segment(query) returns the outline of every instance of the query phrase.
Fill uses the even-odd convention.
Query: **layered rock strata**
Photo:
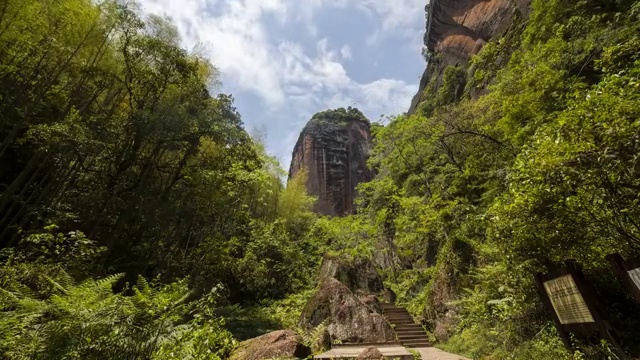
[[[292,154],[292,160],[289,172],[289,179],[296,175],[301,169],[306,168],[308,172],[307,191],[318,198],[314,210],[324,215],[337,216],[351,215],[355,211],[354,200],[356,196],[356,186],[360,183],[372,180],[372,174],[366,164],[371,147],[370,124],[361,112],[354,108],[342,109],[322,112],[314,115],[301,132]]]
[[[430,0],[426,7],[427,25],[424,40],[425,46],[430,54],[426,70],[422,76],[418,93],[413,97],[409,113],[414,113],[421,102],[430,95],[422,93],[427,85],[434,77],[439,78],[447,66],[466,65],[473,54],[477,54],[487,42],[505,33],[517,18],[527,14],[531,0]]]

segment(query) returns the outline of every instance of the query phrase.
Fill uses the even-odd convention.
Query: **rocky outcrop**
[[[339,257],[325,255],[320,270],[319,278],[321,282],[325,281],[330,278],[334,278],[350,289],[355,294],[361,293],[370,294],[374,294],[381,293],[384,289],[383,282],[374,265],[370,260],[364,259],[359,259],[347,261]]]
[[[366,304],[362,301],[348,288],[339,281],[333,278],[329,278],[321,283],[319,290],[315,293],[306,305],[302,313],[300,323],[303,328],[310,330],[324,323],[328,324],[327,329],[332,339],[345,343],[381,343],[393,341],[395,337],[395,333],[378,308],[372,303]]]
[[[341,216],[352,214],[354,210],[355,189],[358,184],[372,180],[372,174],[366,165],[371,146],[370,124],[361,112],[354,108],[342,109],[322,112],[314,115],[301,132],[292,154],[292,160],[289,172],[289,180],[305,167],[308,171],[307,191],[318,198],[315,207],[315,211],[324,215]]]
[[[238,348],[230,355],[230,360],[256,360],[276,358],[299,358],[303,359],[311,355],[311,350],[306,346],[302,344],[302,339],[295,332],[288,330],[282,330],[269,333],[259,337],[245,341],[239,344]]]
[[[477,54],[488,41],[505,33],[512,24],[515,19],[527,13],[531,0],[431,0],[426,7],[427,25],[424,40],[425,45],[431,55],[426,69],[421,80],[419,90],[412,101],[409,113],[414,113],[419,105],[429,94],[422,93],[432,79],[441,77],[444,69],[448,66],[463,65],[467,64],[472,55]]]
[[[375,347],[372,346],[367,348],[362,352],[358,355],[357,359],[360,360],[382,360],[384,359],[384,355]]]

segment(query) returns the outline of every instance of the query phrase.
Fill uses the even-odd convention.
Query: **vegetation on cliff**
[[[640,2],[628,0],[579,1],[533,0],[531,16],[501,38],[488,43],[469,65],[446,68],[441,78],[428,85],[417,115],[393,117],[387,125],[371,124],[375,144],[369,164],[378,177],[359,186],[358,214],[342,218],[319,217],[310,211],[315,200],[304,192],[308,174],[303,169],[283,187],[280,165],[246,134],[229,95],[209,93],[216,83],[216,69],[203,59],[179,48],[175,29],[163,19],[141,20],[132,9],[118,1],[60,0],[7,0],[0,8],[0,354],[7,359],[94,359],[117,358],[166,359],[216,359],[228,357],[238,341],[277,329],[294,329],[315,285],[315,275],[324,254],[357,265],[364,257],[381,267],[385,284],[442,345],[478,358],[507,359],[612,358],[607,346],[578,338],[577,354],[566,353],[536,293],[532,273],[551,270],[569,258],[579,261],[600,294],[628,353],[638,355],[638,311],[603,260],[606,254],[618,251],[629,257],[640,257],[640,159]],[[316,115],[319,122],[326,116],[365,119],[355,108]]]
[[[144,22],[127,2],[78,0],[6,0],[0,6],[0,343],[2,359],[149,359],[224,358],[234,346],[234,340],[216,309],[232,303],[253,303],[278,299],[306,288],[313,273],[316,249],[299,234],[306,234],[315,216],[308,210],[313,201],[304,193],[304,173],[284,189],[280,165],[246,134],[230,95],[209,93],[216,88],[216,69],[205,60],[178,47],[177,31],[165,20],[151,17]]]
[[[537,294],[532,274],[553,269],[569,258],[579,261],[602,297],[629,353],[637,354],[638,312],[603,258],[607,253],[620,252],[629,257],[640,256],[638,138],[640,107],[640,3],[636,1],[579,2],[558,0],[533,2],[531,17],[516,37],[511,34],[489,43],[471,62],[468,72],[462,67],[447,68],[442,79],[432,78],[417,115],[396,117],[374,134],[375,146],[370,164],[380,175],[373,181],[361,186],[361,214],[395,245],[404,265],[390,272],[386,282],[417,317],[422,318],[436,337],[456,349],[477,357],[531,359],[568,357]],[[582,353],[591,358],[605,357],[605,349],[578,338]],[[477,87],[489,86],[479,93]]]

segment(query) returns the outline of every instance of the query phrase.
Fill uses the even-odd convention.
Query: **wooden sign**
[[[569,332],[575,332],[592,333],[597,331],[612,344],[619,359],[627,359],[625,353],[610,333],[610,326],[604,315],[602,308],[595,291],[578,268],[576,263],[572,261],[566,261],[566,269],[547,274],[537,273],[535,277],[539,294],[544,304],[553,316],[555,325],[562,340],[568,350],[573,351]]]
[[[595,323],[595,319],[592,315],[590,310],[572,275],[568,274],[543,282],[544,288],[559,321],[561,325],[574,324]]]
[[[621,278],[627,290],[636,301],[640,303],[640,261],[626,261],[621,255],[616,253],[617,254],[611,254],[606,257],[615,273]]]

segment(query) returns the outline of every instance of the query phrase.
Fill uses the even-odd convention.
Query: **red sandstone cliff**
[[[527,14],[531,0],[431,0],[425,9],[427,13],[427,27],[424,39],[425,44],[431,56],[421,80],[419,90],[413,99],[409,113],[414,113],[419,105],[428,94],[423,94],[424,89],[433,77],[441,77],[442,73],[447,66],[467,64],[472,55],[478,53],[484,44],[493,38],[500,36],[507,31],[517,17]]]
[[[293,151],[289,175],[290,180],[301,169],[306,167],[308,171],[307,189],[309,194],[319,197],[314,210],[324,215],[341,216],[351,214],[355,211],[354,202],[356,195],[355,188],[357,184],[372,180],[372,174],[366,165],[371,146],[371,138],[368,121],[361,112],[356,109],[350,108],[326,111],[314,115],[302,131]]]

